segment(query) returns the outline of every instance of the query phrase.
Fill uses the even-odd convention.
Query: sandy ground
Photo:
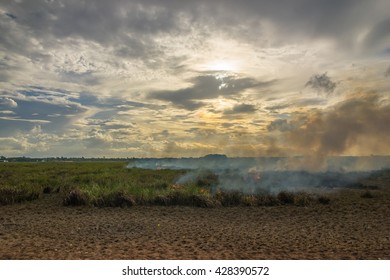
[[[0,206],[0,259],[390,259],[390,196],[374,192],[375,198],[360,198],[361,190],[347,192],[342,195],[353,197],[347,203],[336,199],[329,205],[317,204],[309,207],[287,206],[263,207],[224,207],[210,209],[183,207],[166,207],[160,206],[120,208],[67,207],[61,206],[59,195],[45,195],[43,199],[18,205]]]

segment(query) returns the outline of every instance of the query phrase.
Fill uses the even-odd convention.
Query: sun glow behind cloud
[[[204,68],[207,71],[222,71],[233,72],[237,72],[241,69],[239,69],[239,64],[237,61],[229,60],[216,60],[218,61],[213,61],[205,65]]]

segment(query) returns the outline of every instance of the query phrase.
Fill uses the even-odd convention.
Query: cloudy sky
[[[223,153],[230,156],[330,155],[353,155],[390,154],[390,1],[342,0],[338,1],[322,0],[240,0],[191,1],[165,0],[98,0],[94,1],[70,0],[3,0],[0,4],[0,155],[8,156],[163,157],[201,156],[211,153]]]

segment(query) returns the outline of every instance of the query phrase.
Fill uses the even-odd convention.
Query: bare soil
[[[21,204],[0,206],[0,259],[178,259],[390,259],[390,198],[388,182],[379,182],[379,190],[369,190],[372,196],[364,197],[364,190],[345,190],[330,194],[331,201],[329,205],[316,204],[306,207],[288,205],[268,207],[227,207],[207,208],[152,206],[137,206],[128,208],[62,207],[59,194],[46,194],[42,199]]]

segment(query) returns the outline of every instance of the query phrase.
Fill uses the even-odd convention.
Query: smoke
[[[326,160],[329,156],[354,155],[390,154],[390,125],[390,104],[385,100],[380,99],[376,94],[366,94],[350,98],[338,104],[327,111],[314,111],[305,116],[291,121],[291,129],[283,134],[284,140],[294,147],[298,153],[305,156],[304,161],[307,168],[312,169],[319,169],[328,168],[324,165]]]
[[[161,159],[140,159],[134,160],[128,165],[129,169],[134,167],[152,169],[181,169],[189,171],[175,180],[172,184],[181,185],[191,184],[209,188],[212,194],[219,190],[226,191],[237,191],[250,194],[261,193],[267,193],[276,194],[282,191],[307,191],[320,190],[324,188],[330,189],[342,187],[355,186],[357,181],[368,176],[372,170],[379,170],[390,166],[390,156],[350,157],[331,157],[327,159],[327,165],[333,168],[323,171],[308,171],[302,170],[299,162],[305,160],[305,157],[273,157],[251,158],[230,158],[220,155],[210,155],[205,157],[199,158]]]
[[[131,162],[128,167],[133,167],[157,169],[185,169],[190,171],[173,183],[181,184],[206,182],[212,191],[219,189],[224,190],[232,190],[247,193],[255,193],[261,191],[275,193],[284,190],[290,191],[313,190],[313,188],[334,188],[352,185],[369,175],[371,171],[390,168],[390,156],[373,156],[376,155],[390,155],[390,105],[388,100],[381,98],[375,94],[360,94],[349,98],[325,110],[314,110],[304,115],[300,114],[295,117],[272,122],[268,127],[270,133],[276,133],[271,148],[276,151],[283,145],[288,145],[296,156],[282,157],[236,158],[229,158],[223,155],[210,155],[200,158],[162,159],[142,159]]]

